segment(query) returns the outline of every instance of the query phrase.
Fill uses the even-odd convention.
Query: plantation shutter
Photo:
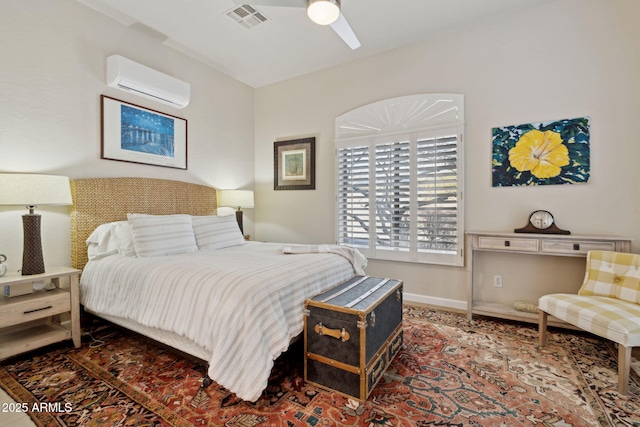
[[[448,136],[424,138],[419,138],[417,142],[417,184],[418,190],[417,231],[418,251],[422,252],[433,251],[441,251],[447,253],[455,253],[457,249],[458,223],[458,176],[457,172],[458,142],[457,134]]]
[[[338,243],[364,247],[369,246],[369,148],[364,146],[342,148],[338,152],[338,222]]]
[[[463,266],[464,214],[462,194],[463,148],[463,96],[454,94],[425,94],[395,98],[370,104],[344,114],[336,119],[336,240],[338,244],[356,246],[367,258],[397,261],[429,263]]]
[[[410,214],[411,200],[410,195],[411,191],[410,174],[410,141],[406,141],[385,143],[376,145],[375,169],[376,189],[375,195],[376,215],[376,248],[380,250],[390,249],[407,251],[410,247]]]

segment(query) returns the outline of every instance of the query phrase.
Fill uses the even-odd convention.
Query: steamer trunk
[[[305,348],[305,380],[310,383],[360,401],[366,400],[402,345],[402,282],[398,280],[363,276],[357,276],[305,302],[304,342]]]

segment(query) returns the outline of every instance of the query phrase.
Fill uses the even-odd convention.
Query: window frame
[[[356,247],[368,258],[395,261],[460,266],[464,266],[464,141],[463,96],[455,94],[429,94],[395,98],[367,105],[336,118],[335,163],[336,167],[335,204],[336,243],[341,244],[341,183],[340,154],[342,149],[367,146],[369,151],[368,165],[368,241],[366,245],[350,244]],[[418,250],[418,190],[417,151],[418,141],[456,135],[456,202],[455,249],[450,251]],[[376,146],[385,143],[393,144],[409,140],[410,165],[409,182],[410,193],[409,211],[410,223],[408,249],[396,249],[375,244],[378,231],[376,223],[378,211],[369,207],[376,206]],[[367,118],[378,120],[385,117],[389,118],[388,123],[366,123]]]

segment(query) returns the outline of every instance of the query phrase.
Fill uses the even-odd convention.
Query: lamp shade
[[[25,206],[48,205],[71,205],[72,201],[69,178],[64,176],[34,174],[0,173],[0,205],[20,205]]]
[[[340,14],[340,4],[339,0],[308,0],[307,13],[309,18],[314,22],[320,25],[327,25],[331,24],[337,20]]]
[[[219,205],[224,207],[247,208],[254,208],[254,192],[249,190],[220,190],[220,198]]]

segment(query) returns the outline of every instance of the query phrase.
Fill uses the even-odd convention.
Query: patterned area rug
[[[140,337],[104,324],[91,331],[92,339],[85,335],[81,349],[70,349],[68,344],[8,361],[0,365],[0,384],[39,426],[226,426],[231,427],[276,426],[640,426],[640,381],[633,371],[629,396],[617,394],[616,351],[608,342],[586,335],[552,328],[546,349],[538,349],[536,326],[501,321],[478,317],[471,326],[463,315],[407,306],[404,311],[404,333],[405,345],[367,401],[362,404],[303,383],[302,343],[296,344],[276,362],[267,390],[256,403],[243,402],[215,383],[204,390],[200,388],[201,372],[196,364]]]

